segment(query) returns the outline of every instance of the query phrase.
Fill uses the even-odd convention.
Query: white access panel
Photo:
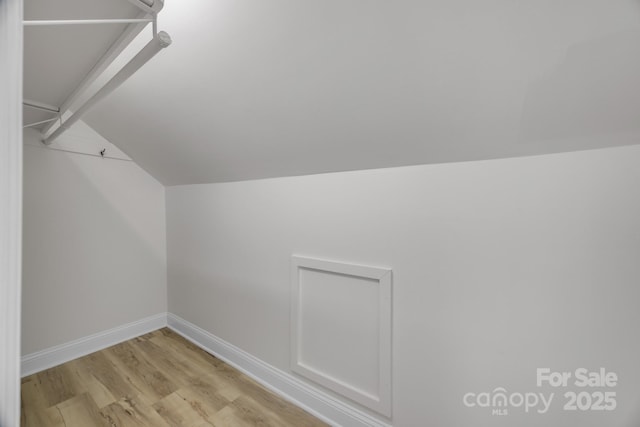
[[[292,256],[292,267],[291,370],[386,416],[391,416],[391,270],[387,268],[372,267],[297,256]]]

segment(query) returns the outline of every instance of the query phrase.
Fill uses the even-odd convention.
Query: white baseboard
[[[189,322],[169,312],[167,316],[168,327],[208,352],[223,360],[279,395],[317,417],[333,426],[350,427],[391,427],[388,423],[345,403],[326,393],[313,387],[292,375],[276,368]]]
[[[147,333],[167,326],[167,313],[161,313],[140,320],[56,346],[21,357],[21,376],[24,377],[100,350]]]

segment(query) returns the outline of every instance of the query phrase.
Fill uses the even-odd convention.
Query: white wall
[[[640,324],[640,195],[640,146],[523,158],[363,171],[219,184],[167,187],[169,310],[282,370],[289,370],[290,255],[297,254],[393,268],[393,426],[481,426],[631,427],[640,424],[640,342],[637,331]],[[564,392],[574,388],[552,390],[536,386],[536,367],[563,370],[604,367],[618,373],[617,410],[609,412],[563,412]],[[509,416],[492,416],[489,408],[466,408],[462,396],[468,392],[490,392],[498,386],[510,392],[554,392],[556,397],[548,414],[525,413],[513,408]]]
[[[35,131],[27,130],[24,135],[25,143],[24,163],[23,338],[22,355],[27,354],[61,344],[166,311],[166,248],[164,187],[132,162],[50,150],[41,144]],[[61,137],[58,148],[69,149],[84,144],[86,152],[97,155],[100,147],[107,146],[107,154],[124,157],[89,128],[80,124]]]

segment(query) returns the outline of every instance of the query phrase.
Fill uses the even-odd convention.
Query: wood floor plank
[[[90,368],[83,357],[67,363],[67,365],[72,374],[75,375],[77,381],[84,384],[88,393],[89,393],[99,408],[101,408],[116,401],[116,399],[109,389],[92,374]]]
[[[219,375],[218,372],[213,372],[197,378],[192,378],[190,386],[195,390],[204,393],[208,390],[215,390],[216,394],[230,402],[242,395],[242,390],[232,381],[225,377]]]
[[[21,426],[25,427],[71,427],[66,425],[58,408],[54,406],[55,407],[33,410],[25,410],[25,416],[22,422]]]
[[[202,389],[195,389],[190,387],[186,387],[175,392],[190,405],[194,411],[198,413],[203,420],[210,421],[215,414],[222,409],[230,404],[231,402],[213,391],[208,391],[204,393]]]
[[[189,385],[198,387],[215,389],[220,395],[224,396],[227,400],[232,401],[243,393],[242,387],[245,387],[237,381],[243,374],[226,363],[222,362],[211,369],[203,369],[198,377],[192,377]]]
[[[21,393],[22,414],[21,425],[24,427],[35,427],[48,426],[55,427],[64,426],[64,422],[61,415],[56,407],[49,407],[36,375],[33,375],[22,380]]]
[[[174,427],[194,427],[205,422],[211,425],[205,417],[184,398],[177,393],[173,393],[168,396],[153,405],[153,406],[160,416],[163,417],[168,424]]]
[[[86,391],[83,385],[76,381],[73,375],[66,365],[60,365],[46,370],[36,374],[37,381],[41,384],[42,393],[48,403],[49,407],[57,404]]]
[[[155,331],[153,331],[135,338],[136,341],[141,340],[147,340],[151,338],[155,335]]]
[[[162,346],[158,345],[150,339],[141,341],[136,341],[133,345],[141,351],[147,359],[152,359],[155,366],[161,370],[172,382],[180,387],[185,386],[189,384],[189,377],[199,377],[204,373],[188,360],[184,358],[177,357],[175,353]]]
[[[218,426],[229,427],[255,427],[255,425],[250,423],[246,420],[237,415],[235,410],[232,406],[228,406],[223,409],[216,414],[213,418],[214,425]]]
[[[241,394],[240,390],[231,383],[221,379],[214,374],[210,374],[202,377],[190,378],[190,383],[186,388],[193,392],[202,399],[206,400],[217,406],[221,405],[223,406],[236,399]],[[222,408],[219,406],[218,410]]]
[[[101,415],[96,404],[88,393],[83,393],[56,405],[57,409],[60,411],[66,427],[111,427]]]
[[[91,354],[80,359],[92,375],[115,397],[119,397],[133,396],[137,394],[133,387],[130,384],[111,362],[106,356],[103,349],[103,351]]]
[[[21,387],[21,400],[23,405],[30,409],[38,409],[50,407],[42,389],[42,385],[36,374],[23,379]]]
[[[312,417],[306,412],[289,402],[277,396],[249,377],[237,371],[235,384],[241,392],[241,398],[245,396],[250,396],[251,400],[270,413],[277,414],[282,425],[301,425],[302,420],[310,419],[303,425],[316,426],[324,426],[326,424]]]
[[[152,337],[150,341],[173,352],[177,358],[187,361],[202,372],[208,372],[220,365],[223,362],[211,355],[198,348],[187,340],[174,333]]]
[[[111,426],[124,427],[145,427],[149,426],[166,427],[171,427],[155,410],[148,401],[141,396],[130,397],[124,398],[105,407],[100,410],[100,414],[106,419]]]
[[[231,405],[230,405],[236,417],[242,420],[249,425],[255,426],[276,427],[283,425],[277,418],[263,407],[262,407],[249,397],[245,396],[241,396],[233,401]]]
[[[173,342],[177,344],[178,348],[182,348],[187,351],[181,351],[186,354],[196,355],[209,364],[216,366],[225,363],[213,355],[205,351],[190,341],[173,331],[167,328],[163,328],[159,330],[160,334],[158,334],[168,342]]]
[[[127,380],[141,393],[150,398],[154,402],[164,398],[179,388],[165,377],[165,375],[151,364],[128,342],[125,342],[109,348],[104,351],[107,356],[111,361],[121,372],[126,373]]]
[[[257,426],[292,427],[317,427],[326,425],[300,409],[276,396],[248,377],[214,356],[207,353],[171,330],[164,328],[28,377],[22,379],[22,402],[21,427],[252,427]]]

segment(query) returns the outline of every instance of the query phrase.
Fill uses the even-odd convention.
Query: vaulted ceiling
[[[577,150],[640,143],[640,2],[636,0],[343,0],[166,0],[158,26],[170,34],[174,42],[86,116],[85,121],[166,185],[215,182],[428,163],[476,160]],[[56,64],[51,73],[66,73],[65,64]]]

